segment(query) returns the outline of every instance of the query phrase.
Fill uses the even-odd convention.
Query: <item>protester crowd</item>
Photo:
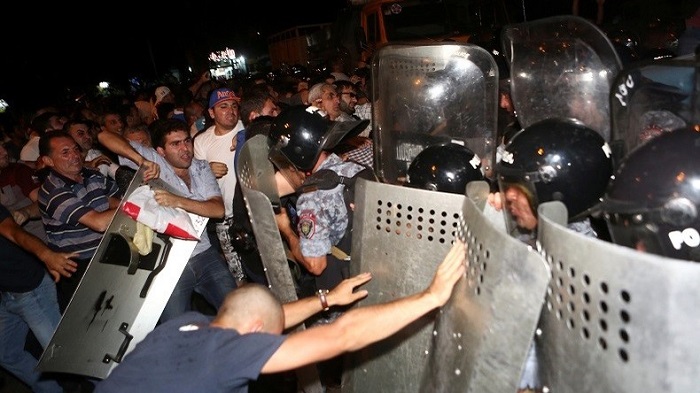
[[[260,266],[259,256],[252,263],[242,259],[231,240],[234,194],[237,184],[234,155],[245,141],[245,128],[258,117],[270,118],[289,106],[309,104],[309,88],[328,86],[329,100],[314,103],[335,118],[342,114],[347,121],[360,120],[353,112],[359,100],[366,109],[369,104],[366,86],[369,70],[357,69],[350,73],[357,84],[341,73],[274,75],[215,80],[206,71],[193,81],[156,84],[131,93],[120,92],[59,101],[37,108],[14,108],[3,116],[0,164],[3,222],[9,232],[1,232],[14,256],[3,265],[0,335],[4,337],[0,365],[36,391],[59,391],[91,388],[92,382],[82,380],[77,385],[65,380],[41,379],[33,361],[46,346],[99,244],[136,170],[145,166],[146,180],[159,177],[185,197],[160,191],[155,197],[162,206],[176,206],[211,219],[188,264],[193,268],[193,276],[183,275],[160,319],[162,323],[191,309],[193,291],[202,294],[207,303],[199,305],[201,310],[217,310],[228,292],[245,283],[267,284],[264,274],[253,274]],[[48,305],[9,302],[14,292],[37,295],[55,291],[55,296],[41,296]],[[39,338],[39,347],[25,349],[21,335]],[[370,147],[369,130],[366,126],[363,146]],[[9,343],[10,326],[23,326],[22,330],[15,331]],[[25,259],[30,260],[24,270],[15,266]],[[334,86],[336,76],[344,81],[343,88]],[[300,274],[312,276],[301,262]],[[371,162],[371,149],[364,159]],[[365,109],[362,116],[369,117],[369,110]],[[39,272],[46,270],[43,281]],[[38,314],[36,307],[47,310]]]

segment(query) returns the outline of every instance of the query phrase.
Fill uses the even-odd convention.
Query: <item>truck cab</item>
[[[355,11],[349,23],[355,26],[354,43],[350,43],[345,39],[345,46],[351,51],[351,57],[368,62],[375,50],[385,44],[406,42],[415,43],[440,42],[473,43],[486,47],[496,44],[498,28],[512,22],[510,15],[514,13],[507,8],[502,0],[497,1],[413,0],[355,0],[351,2]]]

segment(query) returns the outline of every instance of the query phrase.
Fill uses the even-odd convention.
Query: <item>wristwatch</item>
[[[322,306],[324,312],[329,310],[329,306],[327,300],[327,296],[330,290],[326,289],[319,289],[317,292],[317,296],[318,296]]]

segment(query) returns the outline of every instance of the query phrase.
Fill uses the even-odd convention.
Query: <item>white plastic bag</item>
[[[185,211],[179,208],[165,207],[158,204],[155,199],[154,193],[148,185],[142,185],[133,191],[122,206],[122,211],[130,217],[160,233],[187,240],[199,240],[199,237],[191,221],[189,214]]]

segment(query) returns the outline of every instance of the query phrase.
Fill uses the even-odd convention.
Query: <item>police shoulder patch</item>
[[[315,233],[316,225],[316,218],[313,212],[306,211],[301,213],[299,217],[298,226],[299,232],[301,236],[307,239],[311,239]]]

